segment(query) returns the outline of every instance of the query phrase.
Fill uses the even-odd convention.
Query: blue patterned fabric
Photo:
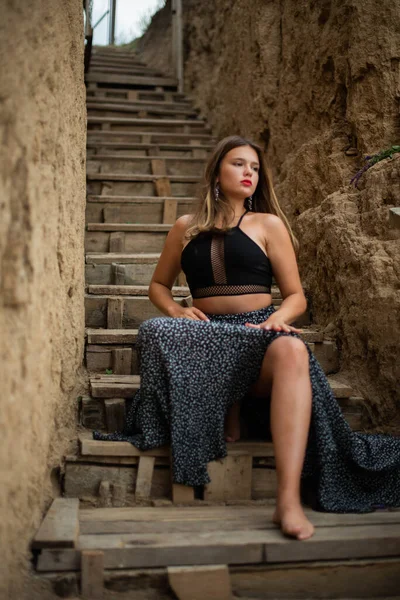
[[[140,366],[141,386],[133,398],[128,409],[125,431],[110,433],[93,432],[94,439],[128,441],[143,451],[170,443],[172,451],[173,482],[194,486],[208,484],[207,462],[226,457],[226,443],[224,437],[224,420],[227,409],[236,401],[246,401],[250,387],[257,380],[265,352],[272,341],[281,336],[290,336],[302,339],[296,332],[281,332],[245,327],[246,322],[258,324],[266,320],[276,309],[271,305],[260,310],[222,315],[208,314],[210,322],[182,318],[158,317],[146,320],[139,327],[137,345]],[[369,512],[377,505],[400,507],[400,437],[353,432],[343,415],[322,368],[306,342],[302,340],[308,349],[310,378],[312,389],[312,415],[302,475],[302,484],[306,483],[315,500],[314,509],[331,512]]]

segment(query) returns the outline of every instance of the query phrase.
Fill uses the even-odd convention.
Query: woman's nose
[[[245,165],[244,170],[244,174],[247,175],[252,175],[252,173],[250,165]]]

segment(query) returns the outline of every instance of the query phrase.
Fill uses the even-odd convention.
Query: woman
[[[139,327],[137,346],[140,360],[141,387],[132,401],[124,432],[111,434],[94,433],[95,439],[127,440],[144,450],[170,442],[172,450],[174,482],[192,485],[202,485],[209,482],[207,462],[226,456],[225,436],[229,442],[239,438],[239,400],[255,397],[270,403],[270,426],[275,455],[278,487],[274,520],[285,534],[303,540],[313,536],[314,528],[302,509],[300,486],[302,478],[308,482],[315,495],[317,509],[338,512],[363,512],[373,510],[373,505],[384,502],[388,506],[400,506],[400,439],[391,436],[353,433],[345,420],[319,363],[292,323],[305,312],[307,306],[296,262],[297,241],[274,193],[270,174],[265,165],[261,148],[247,139],[232,135],[220,141],[209,159],[205,173],[205,190],[195,214],[180,216],[170,231],[150,284],[149,299],[166,316],[149,319]],[[194,301],[192,307],[182,307],[173,300],[171,289],[182,267]],[[277,310],[272,304],[271,288],[272,272],[284,300]]]

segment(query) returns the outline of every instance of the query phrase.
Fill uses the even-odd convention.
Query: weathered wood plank
[[[132,348],[116,348],[112,350],[112,369],[114,374],[131,374],[132,356]]]
[[[156,448],[146,451],[141,451],[130,443],[126,442],[113,442],[109,441],[105,442],[100,442],[81,435],[79,436],[81,447],[81,452],[82,456],[132,456],[130,457],[139,456],[169,456],[169,447],[164,447]],[[120,444],[124,446],[124,448],[119,448]]]
[[[32,545],[33,548],[44,548],[48,547],[57,548],[72,548],[76,546],[79,533],[79,500],[75,498],[56,498],[52,503],[33,540]]]
[[[241,521],[246,519],[253,520],[257,523],[257,530],[260,523],[264,523],[266,528],[278,529],[271,521],[275,506],[254,504],[245,506],[215,505],[180,507],[172,506],[166,507],[123,507],[108,509],[80,509],[79,514],[80,522],[94,522],[101,523],[121,521],[160,523],[188,523],[189,531],[192,524],[214,520],[220,523],[220,529],[223,530],[223,523],[234,519]],[[318,526],[331,527],[342,526],[346,527],[364,525],[386,525],[395,524],[400,525],[400,510],[378,510],[368,513],[331,513],[315,511],[308,507],[304,507],[305,514]]]
[[[169,584],[179,600],[231,600],[232,594],[229,571],[227,565],[209,565],[202,567],[168,567],[167,569]]]
[[[119,74],[101,73],[96,72],[94,73],[88,73],[84,76],[87,82],[93,82],[128,85],[149,86],[158,86],[160,85],[168,87],[177,87],[177,80],[173,78],[155,77],[137,76],[117,75]]]
[[[151,170],[154,175],[166,176],[167,174],[166,163],[165,159],[150,159],[151,161]]]
[[[171,229],[171,224],[144,224],[140,223],[136,224],[127,224],[119,223],[115,224],[111,223],[89,223],[86,227],[87,231],[106,231],[118,233],[122,233],[119,230],[130,232],[150,232],[154,233],[167,232]],[[118,250],[112,249],[110,247],[110,252],[118,252]]]
[[[112,253],[125,252],[125,236],[124,232],[114,230],[110,233],[109,242],[109,252]]]
[[[170,196],[172,195],[171,184],[171,177],[164,177],[160,178],[158,177],[154,182],[156,194],[158,196]]]
[[[104,554],[102,551],[90,550],[83,550],[81,554],[81,595],[84,600],[103,600],[104,596]]]
[[[137,333],[138,329],[126,329],[122,330],[118,329],[114,330],[108,329],[100,329],[86,328],[86,333],[88,337],[88,343],[100,344],[104,343],[107,344],[116,343],[114,344],[133,343],[136,341]],[[320,332],[304,331],[301,337],[306,341],[312,340],[315,335],[316,339],[320,336]],[[352,396],[347,399],[351,400]],[[358,401],[361,402],[362,398]]]
[[[313,562],[304,562],[247,566],[234,566],[230,568],[231,580],[234,593],[239,598],[261,598],[265,600],[275,600],[279,598],[292,598],[306,600],[313,598],[389,598],[398,596],[399,586],[400,559],[392,558],[387,559],[375,558],[373,559],[344,560]]]
[[[141,456],[139,459],[138,469],[136,483],[135,497],[138,499],[145,499],[149,498],[151,489],[153,474],[155,459],[155,457],[147,456]]]
[[[255,530],[265,530],[276,529],[276,525],[271,521],[275,509],[271,506],[257,507],[245,507],[237,506],[234,513],[229,506],[226,511],[215,512],[214,508],[226,508],[217,506],[195,507],[199,512],[187,514],[188,508],[180,509],[179,516],[174,510],[173,506],[166,509],[163,515],[159,513],[147,514],[147,519],[134,513],[115,516],[121,520],[112,520],[107,516],[103,520],[99,515],[98,520],[87,520],[85,516],[80,517],[80,531],[81,535],[96,534],[163,533],[167,534],[171,533]],[[400,524],[400,514],[395,512],[389,512],[376,511],[372,513],[360,514],[346,514],[320,513],[305,509],[307,515],[315,526],[335,527],[342,526],[349,527],[363,525]]]
[[[163,223],[168,223],[172,224],[176,221],[177,215],[177,200],[175,199],[165,199],[164,204],[163,219]]]
[[[204,500],[210,500],[221,501],[233,499],[242,500],[250,500],[252,488],[252,455],[248,453],[241,454],[239,451],[230,454],[222,460],[208,463],[208,471],[211,481],[204,489]]]
[[[88,286],[88,293],[98,295],[111,295],[120,296],[124,295],[129,296],[148,296],[149,289],[149,285],[104,285],[92,284]],[[173,286],[171,292],[176,297],[181,296],[183,297],[189,295],[190,291],[188,287],[183,287]]]
[[[114,285],[118,285],[120,286],[125,285],[126,277],[126,267],[124,264],[112,263],[113,279],[113,283]]]
[[[125,400],[122,398],[114,398],[112,399],[105,399],[104,401],[107,432],[121,431],[125,428]]]
[[[147,119],[131,117],[115,117],[93,116],[89,116],[87,120],[88,124],[100,124],[105,123],[130,125],[153,126],[156,128],[161,125],[168,125],[173,126],[180,125],[184,126],[189,124],[200,129],[204,128],[206,125],[206,121],[199,119],[195,120],[191,119]]]
[[[175,483],[172,483],[172,501],[176,504],[182,504],[194,501],[194,488],[190,486],[183,485]]]
[[[341,559],[398,556],[400,551],[400,525],[392,525],[341,527],[320,527],[313,537],[300,543],[298,540],[285,538],[279,530],[226,532],[175,534],[131,534],[123,537],[123,543],[120,535],[109,535],[79,536],[79,544],[82,549],[98,548],[104,550],[105,568],[124,568],[170,566],[216,564],[244,564],[270,562],[285,562]],[[77,551],[65,549],[56,551],[44,549],[39,559],[38,570],[73,570],[77,568]]]
[[[87,181],[133,181],[144,182],[148,181],[152,182],[163,181],[166,179],[164,175],[143,174],[131,173],[95,173],[91,172],[87,174]],[[168,176],[168,181],[185,183],[190,182],[196,183],[200,181],[202,177],[195,175],[173,175]],[[157,194],[157,196],[171,196],[171,190],[167,188],[164,192]]]
[[[123,325],[124,298],[114,298],[112,297],[107,299],[107,326],[113,329],[121,329]]]

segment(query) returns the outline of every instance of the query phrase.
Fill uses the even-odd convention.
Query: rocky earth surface
[[[400,50],[400,8],[388,0],[378,5],[371,0],[359,4],[354,0],[313,2],[286,0],[272,2],[237,0],[206,1],[183,0],[185,72],[185,88],[219,137],[235,133],[247,136],[262,144],[273,172],[277,195],[301,244],[298,261],[303,284],[313,302],[314,320],[328,330],[341,346],[341,370],[359,384],[359,392],[368,399],[372,427],[378,431],[400,431],[400,311],[400,247],[398,231],[390,228],[388,222],[389,208],[400,205],[399,158],[386,159],[374,166],[361,177],[358,190],[349,180],[363,166],[365,157],[399,142]],[[170,58],[165,49],[170,43],[167,24],[171,8],[168,1],[165,8],[156,15],[142,40],[142,51],[146,62],[167,69]],[[154,48],[158,45],[157,60]]]
[[[3,61],[0,85],[1,176],[0,263],[1,396],[0,427],[1,440],[0,449],[0,547],[0,599],[21,599],[22,570],[29,564],[29,542],[41,520],[43,512],[59,492],[59,466],[75,432],[77,397],[85,383],[81,368],[84,344],[84,222],[86,154],[86,114],[83,72],[83,27],[82,4],[79,0],[47,2],[15,0],[4,5],[0,27],[0,50]]]

